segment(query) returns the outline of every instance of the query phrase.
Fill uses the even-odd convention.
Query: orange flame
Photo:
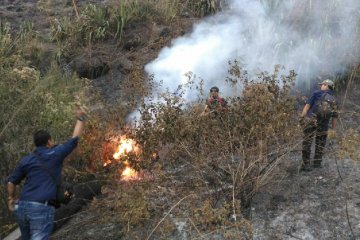
[[[110,163],[111,165],[111,160],[106,160],[103,165],[105,167],[109,165]]]
[[[133,169],[130,167],[128,166],[123,170],[121,175],[123,180],[127,180],[136,179],[138,177],[138,173]]]
[[[122,136],[120,140],[120,141],[117,152],[115,154],[114,152],[113,158],[118,160],[122,156],[133,151],[136,153],[138,152],[138,147],[136,146],[136,142],[132,139],[127,139],[126,136]]]
[[[117,160],[119,160],[122,156],[126,156],[127,154],[131,152],[138,153],[139,149],[134,140],[126,138],[126,136],[122,136],[120,140],[119,145],[117,151],[113,154],[113,158]],[[123,170],[121,175],[123,180],[128,180],[132,179],[137,178],[138,174],[135,170],[131,168],[129,163],[126,161],[124,163],[125,165],[125,169]],[[105,166],[109,164],[109,161],[104,164]]]

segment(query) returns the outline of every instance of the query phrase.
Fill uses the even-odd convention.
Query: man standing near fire
[[[55,209],[51,201],[56,199],[56,195],[57,187],[54,179],[60,179],[64,160],[76,147],[84,125],[85,117],[85,112],[80,107],[76,111],[76,118],[77,118],[72,137],[64,143],[60,145],[55,145],[49,133],[44,130],[37,131],[34,135],[34,143],[36,147],[35,151],[21,159],[20,162],[14,171],[8,178],[7,191],[8,189],[8,206],[9,210],[14,212],[21,232],[21,240],[33,239],[44,240],[48,239],[52,233]],[[20,198],[16,201],[16,186],[25,178],[25,183],[22,188]]]
[[[215,86],[212,86],[210,90],[210,98],[207,100],[206,105],[204,110],[201,114],[201,116],[206,116],[212,113],[216,114],[215,115],[219,113],[226,112],[227,110],[227,103],[223,98],[219,96],[219,88]]]
[[[334,128],[335,130],[338,115],[337,110],[337,105],[335,97],[333,95],[334,82],[328,79],[327,79],[320,83],[320,90],[315,91],[304,107],[300,117],[300,122],[303,128],[304,137],[303,141],[302,158],[303,162],[301,170],[304,171],[311,171],[310,158],[313,139],[315,136],[315,151],[313,165],[314,168],[320,168],[322,163],[322,158],[324,151],[328,134],[328,131],[330,119],[332,120],[332,135],[335,135]]]

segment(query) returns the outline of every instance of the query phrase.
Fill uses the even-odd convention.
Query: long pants
[[[311,149],[314,138],[315,136],[315,146],[314,163],[321,163],[326,143],[327,138],[328,124],[320,124],[315,121],[307,123],[304,127],[303,133],[304,133],[303,145],[302,154],[303,163],[305,164],[309,164],[310,162]]]
[[[52,232],[55,211],[54,207],[46,205],[42,203],[27,201],[19,201],[17,210],[15,210],[15,214],[21,233],[21,240],[48,240]]]

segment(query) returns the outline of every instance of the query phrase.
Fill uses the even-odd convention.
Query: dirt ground
[[[299,171],[301,159],[298,155],[287,161],[286,165],[287,175],[283,176],[279,176],[278,181],[268,186],[257,194],[252,204],[251,215],[251,220],[253,224],[254,234],[254,239],[305,239],[309,240],[314,239],[360,239],[360,167],[358,163],[349,159],[336,159],[336,153],[332,150],[337,147],[330,142],[329,151],[324,160],[324,164],[323,168],[304,173]]]

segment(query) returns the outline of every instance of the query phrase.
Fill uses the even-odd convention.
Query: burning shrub
[[[228,98],[229,108],[227,112],[215,115],[201,116],[201,111],[197,106],[202,103],[199,101],[186,106],[180,89],[177,94],[161,94],[161,101],[149,101],[143,104],[140,110],[141,116],[134,129],[129,129],[123,132],[137,143],[142,150],[137,154],[127,156],[126,161],[132,167],[137,166],[138,170],[154,171],[154,152],[160,156],[157,169],[153,179],[153,184],[143,191],[149,200],[148,209],[152,219],[162,218],[156,210],[155,196],[151,197],[154,192],[158,194],[160,188],[172,190],[162,192],[161,196],[167,199],[166,207],[171,208],[176,200],[176,196],[195,195],[196,202],[192,202],[184,212],[174,208],[172,214],[191,219],[192,224],[195,228],[189,231],[200,231],[204,226],[211,225],[216,228],[219,223],[230,222],[231,218],[241,218],[241,213],[248,205],[255,192],[270,179],[270,174],[283,156],[291,151],[294,145],[294,130],[298,121],[293,121],[294,113],[294,99],[290,95],[290,88],[296,75],[292,71],[289,76],[279,76],[279,69],[277,65],[273,74],[263,73],[257,81],[250,81],[243,74],[232,74],[231,78],[227,79],[229,84],[243,84],[243,90],[240,96]],[[152,234],[164,235],[164,231],[158,230]],[[238,73],[242,70],[235,62],[232,68],[238,68]],[[221,213],[221,220],[217,214],[210,217],[211,213]],[[204,202],[208,203],[206,211],[200,210],[205,207]],[[160,221],[166,225],[166,221]]]

